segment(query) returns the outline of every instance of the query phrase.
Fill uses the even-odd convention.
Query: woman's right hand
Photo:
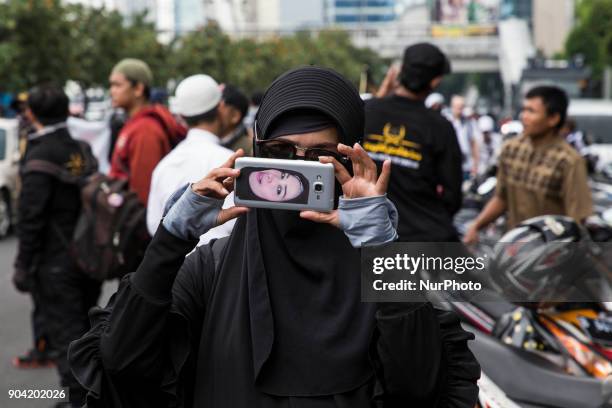
[[[240,170],[234,168],[236,159],[245,155],[243,149],[239,149],[238,151],[231,155],[229,159],[219,167],[213,170],[205,177],[199,181],[191,185],[192,191],[201,196],[208,197],[216,199],[223,200],[233,191],[234,185],[234,181],[240,174]],[[247,212],[249,208],[234,206],[226,209],[221,209],[216,219],[216,227]]]

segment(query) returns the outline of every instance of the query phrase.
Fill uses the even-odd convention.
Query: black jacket
[[[373,99],[367,102],[365,108],[366,114],[364,147],[378,164],[389,157],[392,162],[392,172],[388,192],[389,199],[397,206],[399,214],[399,223],[398,232],[401,241],[457,241],[457,234],[452,222],[454,214],[459,210],[462,202],[461,184],[462,184],[461,154],[453,125],[438,113],[426,108],[422,101],[415,101],[395,95],[381,99]]]
[[[478,392],[476,381],[480,373],[479,366],[466,343],[474,336],[464,331],[454,313],[435,310],[429,303],[413,304],[380,304],[376,317],[377,330],[371,345],[372,378],[360,387],[340,394],[321,397],[276,397],[265,394],[254,383],[249,339],[228,338],[222,327],[229,321],[235,321],[245,300],[235,290],[240,284],[240,274],[219,275],[214,264],[214,257],[210,245],[202,246],[185,258],[195,243],[175,238],[162,225],[158,229],[137,272],[124,278],[105,309],[94,308],[90,313],[92,328],[89,333],[71,344],[69,358],[72,370],[79,382],[88,390],[87,407],[131,408],[142,407],[251,407],[272,408],[301,407],[305,408],[324,407],[348,408],[412,406],[416,407],[473,408]],[[223,345],[208,352],[211,343]],[[231,367],[244,366],[239,370]]]
[[[51,259],[66,256],[67,242],[71,237],[79,215],[81,206],[80,191],[77,185],[63,183],[51,175],[35,171],[24,172],[24,168],[30,160],[44,160],[60,165],[76,176],[83,170],[84,160],[78,142],[73,139],[64,127],[54,132],[29,140],[20,168],[22,186],[19,198],[17,235],[19,239],[16,267],[28,270],[36,263],[43,263]]]

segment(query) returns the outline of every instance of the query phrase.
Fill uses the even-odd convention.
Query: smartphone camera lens
[[[312,185],[314,185],[314,188],[315,192],[319,193],[323,192],[323,183],[321,182],[316,182]]]

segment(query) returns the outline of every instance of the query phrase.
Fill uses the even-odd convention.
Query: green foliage
[[[208,73],[218,81],[232,83],[248,92],[265,89],[280,73],[297,66],[315,64],[334,68],[357,84],[365,65],[378,77],[384,74],[384,62],[374,51],[353,47],[347,33],[337,30],[331,30],[318,33],[300,32],[292,36],[258,39],[232,39],[213,22],[166,45],[159,42],[154,26],[148,22],[144,14],[131,17],[128,21],[117,12],[68,4],[59,0],[0,0],[0,78],[0,91],[16,92],[41,82],[50,81],[62,83],[69,79],[78,81],[85,87],[106,86],[111,69],[122,58],[130,57],[144,59],[153,69],[155,85],[165,87],[169,79],[180,79],[198,73]]]
[[[612,33],[612,0],[582,0],[577,4],[576,13],[578,21],[576,25],[566,40],[565,54],[569,57],[579,54],[583,55],[586,63],[592,67],[596,78],[600,78],[603,70],[606,66],[612,64],[612,38],[609,33]]]
[[[70,31],[70,25],[61,18],[62,9],[58,1],[29,0],[27,1],[11,1],[0,5],[0,48],[1,52],[0,65],[3,81],[2,87],[11,87],[22,88],[30,84],[34,81],[62,81],[65,77],[65,61],[69,59],[70,53],[69,47],[63,46],[58,46],[56,38],[68,38]],[[50,25],[48,21],[58,21]]]
[[[179,41],[175,56],[176,62],[176,73],[178,77],[204,72],[221,82],[228,82],[236,85],[248,92],[264,89],[278,76],[289,69],[305,65],[319,65],[333,68],[357,84],[363,67],[367,65],[381,71],[384,61],[371,50],[357,48],[353,46],[347,33],[336,30],[323,31],[317,34],[306,32],[299,32],[293,36],[281,37],[273,37],[261,40],[247,39],[232,40],[220,30],[216,24],[212,23],[201,29],[184,37]]]

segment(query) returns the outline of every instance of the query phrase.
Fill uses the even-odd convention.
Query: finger
[[[321,156],[318,160],[322,163],[329,163],[333,164],[335,172],[335,176],[338,181],[341,185],[349,181],[350,181],[351,177],[346,168],[334,158],[330,156]]]
[[[229,177],[236,178],[240,175],[240,170],[236,169],[223,167],[219,167],[210,171],[206,178],[212,180],[221,181],[224,179]]]
[[[361,164],[363,167],[364,172],[364,176],[368,181],[376,182],[378,173],[376,165],[365,150],[361,145],[357,144],[355,150],[361,159]]]
[[[250,208],[234,206],[226,209],[221,210],[217,217],[217,226],[225,223],[228,221],[248,212]]]
[[[233,168],[235,163],[235,160],[240,157],[244,156],[244,149],[240,148],[228,158],[229,159],[220,166],[220,167],[229,168]]]
[[[388,159],[383,162],[382,170],[380,175],[376,183],[376,188],[377,192],[381,195],[386,193],[388,188],[391,172],[391,161]]]
[[[234,189],[234,180],[236,180],[232,177],[227,177],[222,183],[225,188],[230,192],[232,192]]]
[[[357,176],[364,178],[366,178],[366,166],[363,157],[361,153],[361,149],[358,143],[355,143],[354,147],[353,145],[354,162],[357,166],[357,170],[355,174]]]
[[[357,151],[356,148],[357,148],[357,144],[356,142],[354,146],[349,148],[351,150],[347,150],[347,156],[349,156],[353,165],[353,175],[356,177],[363,177],[363,165],[361,157]]]
[[[352,153],[352,149],[350,146],[339,143],[337,146],[338,151],[342,154],[345,155],[350,155],[351,151]]]
[[[355,153],[353,148],[349,146],[339,143],[337,147],[338,151],[343,155],[348,157],[351,161],[352,162],[355,156]],[[353,167],[353,173],[354,171],[354,166],[352,163]]]
[[[319,223],[326,223],[334,226],[339,228],[339,219],[338,212],[339,211],[335,210],[329,213],[325,213],[316,211],[312,211],[308,210],[308,211],[300,211],[300,217],[304,219]]]
[[[216,198],[220,198],[224,199],[229,193],[229,192],[221,183],[214,181],[209,180],[207,183],[197,190],[204,192],[203,195],[208,196],[212,196]]]
[[[205,178],[192,185],[192,191],[202,196],[208,196],[218,198],[220,197],[223,198],[230,192],[226,190],[222,184],[214,180],[209,179]]]

